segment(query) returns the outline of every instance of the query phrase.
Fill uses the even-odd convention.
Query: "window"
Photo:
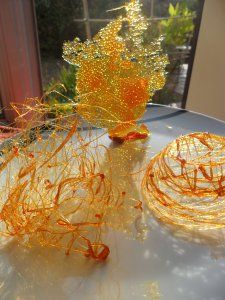
[[[46,89],[51,81],[53,83],[59,78],[65,80],[70,80],[69,84],[71,88],[73,78],[70,74],[66,74],[68,66],[61,58],[62,45],[65,40],[72,40],[76,35],[82,40],[90,38],[94,35],[112,19],[119,13],[115,11],[109,12],[106,11],[124,4],[125,0],[35,0],[35,3],[41,53],[43,85]],[[143,11],[148,18],[151,19],[151,31],[148,38],[152,38],[161,34],[165,35],[163,46],[169,57],[170,63],[167,69],[168,72],[166,85],[162,90],[157,92],[152,101],[156,103],[167,104],[181,106],[184,95],[185,85],[187,81],[187,75],[188,67],[192,58],[191,55],[192,43],[196,20],[199,16],[198,10],[201,0],[188,0],[184,1],[172,0],[142,0],[143,7]]]

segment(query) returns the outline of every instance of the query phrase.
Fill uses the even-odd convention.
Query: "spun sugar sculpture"
[[[141,118],[145,111],[147,102],[151,99],[155,92],[163,87],[165,83],[165,68],[168,62],[167,56],[162,53],[161,44],[162,37],[150,42],[146,42],[147,38],[147,31],[149,24],[146,18],[141,14],[141,3],[137,0],[132,0],[119,9],[124,9],[125,13],[110,23],[97,34],[94,38],[83,43],[77,38],[70,42],[65,42],[63,50],[63,58],[68,62],[78,67],[76,82],[76,89],[79,99],[77,111],[85,120],[98,127],[107,128],[110,138],[114,140],[120,141],[136,139],[145,139],[148,135],[148,130],[145,125],[137,126],[136,121]]]
[[[200,133],[193,133],[180,137],[171,143],[157,155],[151,159],[142,183],[142,191],[148,206],[153,213],[161,220],[168,224],[179,225],[191,229],[198,229],[200,230],[221,228],[225,226],[225,137],[220,136],[204,132]]]
[[[22,134],[17,137],[2,150],[0,160],[0,174],[1,178],[0,197],[0,237],[10,238],[17,238],[20,243],[29,247],[36,245],[64,250],[66,254],[77,253],[98,261],[104,261],[110,253],[110,249],[103,241],[103,234],[109,227],[124,231],[124,227],[129,226],[142,211],[136,208],[139,201],[127,198],[125,190],[113,185],[109,169],[105,174],[107,161],[110,169],[110,158],[107,148],[99,142],[100,137],[89,130],[81,131],[77,119],[66,117],[49,121],[52,125],[48,131],[44,133],[40,131],[40,127],[23,130]],[[40,103],[39,116],[45,110]],[[105,167],[102,171],[102,158],[104,158]],[[45,127],[49,124],[42,121]],[[126,216],[126,224],[122,224]],[[38,102],[36,108],[38,113]],[[27,115],[23,113],[20,117]]]

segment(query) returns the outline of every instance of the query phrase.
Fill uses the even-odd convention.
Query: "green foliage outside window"
[[[174,6],[170,3],[168,11],[170,16],[168,19],[160,21],[159,26],[159,30],[164,36],[164,43],[168,46],[166,47],[171,47],[182,46],[186,44],[189,38],[190,39],[191,38],[194,28],[193,20],[194,14],[193,12],[189,10],[186,3],[178,3]]]
[[[68,67],[62,67],[61,71],[60,71],[58,80],[53,79],[45,89],[46,95],[47,95],[45,98],[48,103],[52,106],[52,112],[55,116],[56,113],[64,114],[67,113],[72,113],[71,105],[70,107],[67,103],[70,101],[75,101],[76,95],[75,87],[76,81],[76,67],[71,65]],[[60,106],[61,107],[57,106],[57,110],[55,112],[54,105],[59,104],[60,102]]]
[[[76,24],[74,24],[74,18],[83,18],[83,6],[81,0],[35,0],[35,6],[39,39],[40,43],[40,49],[42,58],[51,57],[60,58],[62,49],[63,41],[67,39],[70,39],[73,34],[76,34]],[[84,29],[79,31],[80,27],[78,29],[82,38],[85,34]]]

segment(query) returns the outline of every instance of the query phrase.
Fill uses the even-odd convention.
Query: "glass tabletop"
[[[0,299],[77,299],[81,300],[92,299],[126,300],[130,299],[201,300],[225,300],[225,236],[223,230],[212,232],[203,232],[202,234],[190,235],[181,230],[174,230],[160,223],[149,213],[146,217],[146,223],[149,229],[147,239],[140,241],[120,232],[110,231],[106,233],[106,238],[111,250],[110,256],[105,263],[98,263],[88,260],[79,260],[71,256],[67,257],[57,250],[34,247],[30,249],[24,248],[13,242],[1,249],[0,254]],[[225,135],[225,123],[221,121],[202,115],[178,109],[157,105],[149,105],[142,121],[147,125],[151,132],[151,137],[144,143],[149,149],[146,160],[148,162],[150,158],[178,136],[197,131],[206,131],[220,135]],[[122,145],[114,145],[106,135],[100,139],[105,146],[117,149]]]

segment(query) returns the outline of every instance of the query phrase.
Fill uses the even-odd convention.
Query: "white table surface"
[[[58,299],[75,299],[84,300],[106,299],[110,300],[117,299],[125,300],[138,299],[152,299],[149,290],[149,285],[152,281],[157,283],[161,294],[161,299],[170,300],[225,300],[225,248],[223,231],[216,233],[206,233],[202,239],[197,236],[186,236],[181,232],[173,232],[149,216],[148,222],[150,229],[147,240],[143,242],[127,238],[123,233],[113,232],[108,233],[107,239],[111,250],[110,256],[104,264],[86,260],[81,261],[72,256],[68,257],[53,249],[42,249],[38,248],[26,249],[12,242],[6,247],[2,247],[0,254],[0,299],[18,300],[37,299],[43,300]],[[205,116],[177,109],[160,106],[150,106],[143,119],[153,134],[148,142],[151,147],[150,156],[159,151],[171,141],[181,134],[197,131],[206,131],[225,136],[225,123]],[[103,143],[110,145],[110,141],[106,135]]]

